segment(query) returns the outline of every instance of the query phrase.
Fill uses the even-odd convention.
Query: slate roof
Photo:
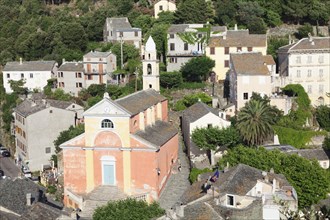
[[[288,152],[290,153],[294,153],[299,155],[305,158],[310,160],[314,159],[319,160],[330,160],[330,150],[318,149],[302,149],[304,150],[299,150]]]
[[[36,184],[29,179],[25,178],[23,179],[17,178],[13,180],[9,179],[0,179],[0,206],[1,206],[16,213],[21,215],[29,209],[29,206],[25,205],[27,204],[26,195],[27,193],[31,193],[31,197],[35,200],[33,202],[41,201],[45,198],[43,196],[44,188]]]
[[[116,100],[114,101],[128,111],[133,115],[137,114],[158,103],[166,100],[166,98],[154,90],[152,89],[147,89],[149,90],[144,90],[136,92],[132,94]]]
[[[212,26],[211,29],[212,32],[225,32],[227,29],[227,27],[225,26]]]
[[[279,48],[278,52],[297,52],[301,51],[320,50],[330,50],[330,37],[312,37],[311,39],[307,38],[304,38],[300,40],[296,43],[289,45],[284,46]]]
[[[209,113],[212,113],[217,116],[219,115],[219,111],[210,107],[204,103],[199,101],[200,102],[198,102],[191,106],[183,112],[183,116],[182,116],[184,120],[188,120],[190,122],[194,122],[204,116]]]
[[[128,29],[132,28],[131,25],[126,17],[120,17],[118,18],[107,18],[107,21],[114,30],[121,29]]]
[[[186,31],[184,30],[190,26],[187,24],[177,24],[175,25],[171,25],[168,30],[168,33],[180,33]]]
[[[14,62],[7,62],[3,70],[4,71],[51,71],[56,63],[56,61],[23,61],[21,65],[20,62],[16,62],[16,61]]]
[[[83,64],[79,62],[67,62],[63,64],[58,68],[58,71],[73,71],[82,72],[84,71]]]
[[[249,34],[248,30],[228,30],[225,38],[222,36],[211,37],[210,39],[209,46],[212,47],[266,47],[267,43],[267,39],[266,35],[262,34]]]
[[[90,51],[90,52],[84,55],[84,59],[85,57],[88,58],[105,58],[111,55],[111,52],[104,52],[94,51]]]
[[[34,204],[24,213],[20,219],[25,220],[55,220],[59,217],[63,215],[66,216],[66,213],[63,212],[59,209],[53,207],[49,205],[39,202],[35,204]]]
[[[139,131],[134,134],[157,146],[159,148],[158,149],[168,141],[174,136],[176,135],[178,131],[175,127],[168,123],[163,121],[156,121],[154,125],[152,126],[147,126],[144,131]]]
[[[275,65],[276,64],[272,56],[270,55],[264,55],[263,57],[263,61],[268,65]]]
[[[37,100],[33,101],[28,99],[26,99],[14,109],[14,111],[25,117],[40,111],[47,108],[47,104],[48,104],[53,107],[64,109],[65,109],[68,107],[73,103],[71,102],[57,100],[45,99],[46,103],[43,102],[43,100]]]
[[[184,210],[184,217],[179,219],[190,220],[220,220],[224,219],[219,213],[215,211],[211,205],[207,202],[198,202],[185,207]]]
[[[268,75],[270,74],[268,69],[266,65],[264,65],[264,56],[260,53],[251,52],[248,52],[244,53],[233,53],[229,56],[231,56],[232,69],[233,68],[237,74],[238,75]]]

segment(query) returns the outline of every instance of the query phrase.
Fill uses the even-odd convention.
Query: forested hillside
[[[329,19],[330,9],[330,0],[274,0],[270,1],[258,0],[254,1],[244,0],[222,0],[206,2],[202,0],[183,0],[177,1],[178,9],[175,14],[165,13],[156,21],[152,16],[153,10],[151,3],[155,1],[140,0],[12,0],[0,0],[0,64],[4,65],[7,61],[18,60],[20,56],[25,60],[54,59],[59,62],[64,58],[68,60],[80,60],[85,52],[102,46],[98,42],[102,41],[103,35],[103,27],[106,17],[119,16],[128,16],[133,26],[141,27],[145,36],[153,35],[160,51],[164,53],[165,33],[169,23],[209,23],[232,26],[236,23],[245,28],[249,28],[252,33],[264,33],[266,28],[286,23],[306,23],[326,25]],[[110,48],[103,44],[103,49]]]

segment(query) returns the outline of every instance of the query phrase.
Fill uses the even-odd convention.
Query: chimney
[[[184,216],[184,207],[181,203],[181,205],[177,205],[175,211],[176,215],[179,217],[183,218]]]
[[[234,29],[236,32],[238,30],[237,25],[238,24],[235,24]]]
[[[27,206],[31,206],[32,201],[31,200],[32,196],[31,198],[31,193],[27,193],[26,196],[26,204]]]
[[[311,33],[308,33],[308,37],[310,42],[314,41],[313,40]]]
[[[23,63],[22,58],[22,57],[20,57],[20,65],[22,65],[22,61]]]
[[[274,177],[272,185],[272,192],[274,195],[276,188],[276,183],[277,185],[276,180]]]

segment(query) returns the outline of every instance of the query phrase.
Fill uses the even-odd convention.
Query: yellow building
[[[238,31],[236,27],[235,30],[227,30],[223,35],[219,36],[215,36],[210,38],[209,44],[206,48],[206,56],[210,57],[211,59],[215,61],[215,66],[213,70],[216,74],[218,80],[225,80],[227,71],[228,73],[229,67],[230,53],[243,52],[247,51],[260,52],[265,56],[267,52],[267,39],[266,35],[262,34],[249,34],[249,30],[239,30]]]

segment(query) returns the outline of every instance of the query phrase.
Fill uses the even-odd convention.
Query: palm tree
[[[275,123],[276,114],[270,105],[266,102],[258,100],[251,100],[247,102],[243,108],[241,108],[237,118],[237,122],[236,126],[242,137],[245,142],[249,145],[253,146],[262,144],[268,138],[273,134],[273,129],[272,127]]]

